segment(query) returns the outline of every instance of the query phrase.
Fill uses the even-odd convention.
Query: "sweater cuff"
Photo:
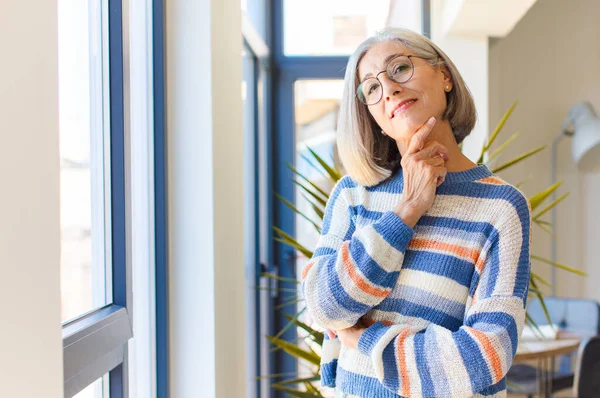
[[[402,253],[405,253],[408,244],[414,235],[414,229],[409,226],[393,211],[387,211],[377,222],[373,224],[376,231],[393,247]]]
[[[357,347],[359,352],[365,355],[370,356],[374,348],[382,336],[388,331],[389,327],[384,325],[382,322],[376,322],[367,328],[362,334],[358,341]]]

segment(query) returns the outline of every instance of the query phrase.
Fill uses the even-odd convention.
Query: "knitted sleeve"
[[[335,330],[351,327],[370,309],[381,302],[390,292],[397,280],[407,246],[414,233],[413,229],[408,226],[392,211],[385,212],[379,220],[370,225],[356,229],[353,221],[351,204],[347,198],[348,192],[358,188],[350,177],[346,176],[339,181],[334,188],[326,207],[322,232],[313,255],[302,271],[302,287],[308,310],[316,323],[323,328]]]
[[[490,395],[505,388],[505,377],[516,353],[518,338],[523,329],[530,273],[530,212],[527,200],[520,193],[509,198],[515,210],[499,222],[485,247],[485,259],[476,265],[474,281],[476,287],[463,319],[463,325],[455,331],[433,324],[420,328],[400,324],[388,326],[378,322],[368,327],[359,339],[358,350],[371,357],[377,377],[386,388],[404,397],[470,397],[476,394]]]

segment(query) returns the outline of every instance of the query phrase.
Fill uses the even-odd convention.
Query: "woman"
[[[350,58],[345,77],[345,85],[338,126],[338,150],[347,174],[334,188],[326,208],[323,229],[313,257],[302,271],[302,285],[309,312],[317,324],[330,331],[324,343],[321,368],[323,385],[334,386],[338,397],[506,397],[506,375],[516,352],[518,337],[523,327],[530,274],[530,211],[528,201],[519,190],[493,174],[485,165],[471,162],[458,146],[474,127],[476,116],[473,100],[460,74],[446,54],[424,36],[405,29],[387,29],[362,43]]]

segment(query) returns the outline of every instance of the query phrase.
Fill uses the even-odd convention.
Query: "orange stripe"
[[[400,375],[402,382],[402,390],[401,395],[406,397],[410,396],[410,381],[408,376],[408,372],[404,348],[404,341],[410,330],[409,328],[405,328],[396,338],[397,352],[398,366],[400,370]]]
[[[312,260],[305,265],[301,273],[301,279],[303,282],[306,278],[310,270],[314,265],[316,262],[316,260]]]
[[[355,266],[350,256],[349,249],[349,242],[347,241],[342,244],[340,249],[342,256],[343,264],[346,271],[355,285],[364,292],[373,296],[380,297],[386,297],[389,293],[389,289],[380,289],[373,287],[366,282],[358,273],[355,268]]]
[[[487,183],[497,185],[503,185],[506,183],[496,177],[492,176],[491,176],[489,177],[488,177],[478,180],[478,182]]]
[[[474,336],[481,344],[491,363],[495,378],[492,383],[496,383],[501,380],[503,376],[501,362],[499,357],[490,340],[486,334],[478,330],[471,328],[469,328],[470,331]]]
[[[481,277],[485,262],[483,257],[478,257],[476,263],[475,262],[475,267]]]
[[[471,259],[474,264],[479,257],[479,252],[475,249],[470,249],[462,246],[441,242],[423,239],[413,239],[409,243],[409,249],[434,249],[448,252],[453,253],[459,256]]]

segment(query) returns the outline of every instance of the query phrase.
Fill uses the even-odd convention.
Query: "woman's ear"
[[[450,91],[453,87],[453,83],[451,74],[446,65],[441,65],[440,68],[443,78],[443,85],[446,90],[446,91]],[[447,90],[446,87],[450,87]]]

